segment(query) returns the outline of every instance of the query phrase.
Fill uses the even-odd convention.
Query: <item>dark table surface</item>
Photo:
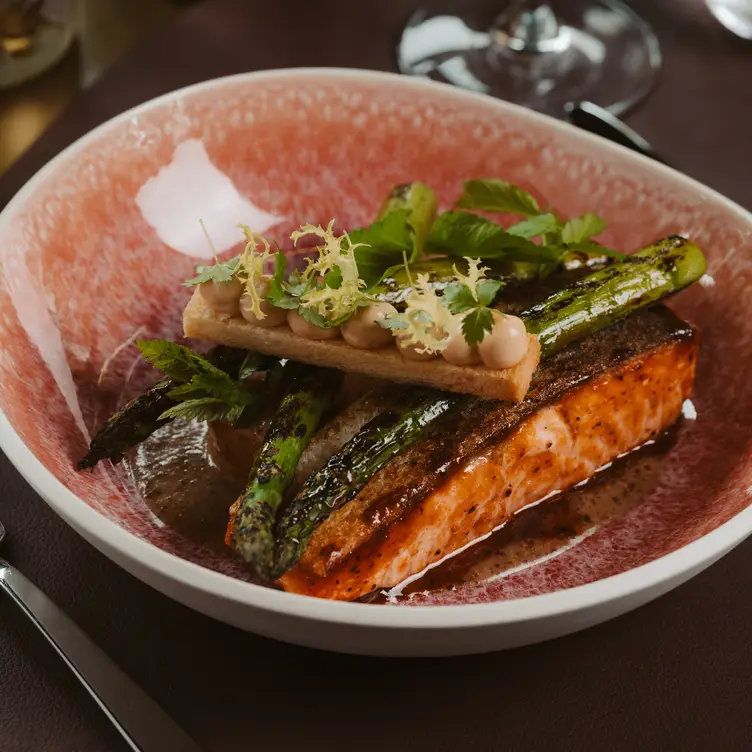
[[[602,626],[545,644],[484,656],[438,660],[361,659],[295,648],[238,631],[175,604],[116,567],[76,535],[31,491],[5,458],[0,458],[0,517],[11,532],[4,554],[48,593],[207,750],[327,749],[502,750],[752,750],[751,680],[752,674],[752,542],[742,545],[709,570],[658,601]],[[277,0],[271,4],[240,0],[211,0],[191,6],[110,70],[103,80],[78,98],[68,112],[0,181],[0,207],[45,162],[78,136],[121,110],[180,86],[219,75],[263,68],[316,64],[394,70],[393,41],[416,0],[365,3],[352,0]],[[676,166],[752,209],[752,85],[752,45],[731,36],[715,23],[699,0],[645,0],[631,3],[657,29],[666,59],[658,89],[628,121]],[[0,748],[1,752],[123,750],[127,747],[56,656],[7,599],[0,599]]]

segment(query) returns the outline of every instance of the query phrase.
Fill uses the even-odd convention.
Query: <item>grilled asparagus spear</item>
[[[102,426],[92,440],[87,454],[78,462],[77,469],[82,470],[94,467],[100,461],[107,458],[117,464],[129,449],[143,441],[170,419],[159,419],[163,413],[176,403],[168,396],[171,390],[178,386],[178,382],[169,379],[158,382],[144,393],[130,402],[108,419]],[[207,358],[216,366],[236,378],[244,366],[247,372],[251,367],[248,351],[224,346],[217,346],[208,353]]]
[[[692,284],[704,274],[706,266],[704,256],[696,245],[679,237],[670,237],[628,257],[624,262],[599,270],[552,294],[546,300],[521,313],[528,331],[538,335],[544,356],[571,342],[615,323],[640,307],[653,303]],[[382,468],[399,451],[417,440],[430,419],[417,426],[417,416],[442,415],[454,404],[459,410],[467,399],[439,391],[414,388],[405,395],[406,401],[414,394],[420,394],[419,408],[402,412],[388,428],[398,446],[391,452],[380,452],[383,440],[382,434],[368,425],[315,475],[309,479],[283,515],[277,531],[278,544],[275,576],[279,577],[298,562],[313,531],[333,510],[353,497],[374,474]],[[350,468],[354,468],[351,478],[346,474]],[[457,399],[447,404],[452,395]]]
[[[397,269],[372,289],[371,294],[379,300],[390,303],[399,309],[403,306],[413,289],[411,279],[415,279],[420,274],[428,275],[429,286],[440,295],[449,283],[456,281],[455,268],[463,274],[467,273],[467,262],[464,258],[442,257],[417,262],[409,265],[409,275],[404,266]],[[532,282],[538,280],[539,264],[493,259],[484,264],[488,270],[486,278],[500,280],[503,284],[499,292],[513,288],[523,290]],[[568,258],[561,266],[561,271],[583,272],[590,268],[599,268],[611,262],[610,259],[598,258],[596,264]]]
[[[429,389],[416,388],[411,390],[390,409],[373,419],[317,472],[307,480],[296,499],[279,521],[276,533],[280,542],[275,559],[275,576],[279,576],[290,568],[299,558],[317,524],[335,508],[340,507],[354,497],[371,477],[393,457],[415,441],[425,427],[445,412],[461,398],[459,394],[437,392]]]
[[[411,277],[416,278],[418,274],[427,274],[432,288],[439,294],[451,282],[455,280],[454,266],[465,273],[467,265],[464,259],[457,259],[448,257],[416,262],[410,265],[410,271],[409,275],[404,266],[397,269],[388,276],[383,278],[379,284],[373,289],[371,294],[379,300],[390,303],[398,307],[406,301],[412,291]]]
[[[553,294],[543,301],[520,314],[528,332],[536,334],[541,345],[541,358],[573,341],[621,320],[638,308],[655,302],[686,287],[699,279],[706,271],[706,261],[698,246],[683,238],[672,236],[627,257],[622,262],[596,272]]]
[[[553,282],[559,274],[577,276],[606,267],[613,264],[613,257],[580,254],[572,251],[564,256],[555,274],[542,281],[539,277],[540,264],[496,259],[489,260],[484,263],[488,270],[486,277],[501,280],[503,284],[499,291],[514,289],[525,290],[532,281],[542,286],[548,281]],[[399,309],[413,290],[411,279],[415,279],[419,274],[427,274],[430,286],[440,295],[447,285],[456,280],[455,268],[463,274],[467,274],[467,262],[464,258],[450,257],[441,257],[410,264],[408,273],[404,266],[397,269],[374,287],[371,293],[375,298],[390,303]]]
[[[385,200],[381,207],[377,216],[377,221],[395,210],[410,209],[408,222],[414,233],[414,258],[420,254],[436,215],[437,205],[437,197],[431,188],[420,182],[414,182],[395,186]]]
[[[77,464],[78,471],[94,467],[100,460],[109,459],[116,463],[120,462],[127,450],[146,439],[166,421],[159,421],[160,416],[175,403],[167,395],[177,384],[170,380],[162,380],[141,395],[125,405],[123,409],[111,416],[100,428],[91,441],[88,452]]]
[[[322,416],[329,406],[342,380],[342,373],[330,371],[288,361],[283,370],[283,395],[258,454],[253,472],[239,505],[233,532],[234,547],[263,581],[269,581],[273,564],[274,546],[274,527],[278,509],[291,482],[300,456],[319,424]]]
[[[432,188],[417,182],[396,186],[385,199],[372,225],[365,228],[357,229],[350,233],[351,243],[362,244],[354,250],[359,277],[365,281],[369,289],[378,284],[382,276],[389,268],[402,264],[405,255],[411,263],[417,261],[422,254],[424,242],[435,219],[437,200]],[[403,216],[396,216],[397,211]]]

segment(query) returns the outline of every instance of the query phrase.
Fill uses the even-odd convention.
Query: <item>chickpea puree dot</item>
[[[404,338],[396,337],[396,343],[401,356],[407,360],[418,361],[428,361],[437,358],[439,354],[438,352],[417,352],[421,345],[409,344],[404,344]]]
[[[199,285],[199,292],[206,302],[208,306],[218,313],[225,314],[232,316],[237,315],[240,309],[240,298],[243,291],[243,285],[241,281],[237,279],[233,279],[229,282],[218,282],[214,281],[204,282]]]
[[[379,322],[389,316],[397,313],[396,308],[388,303],[382,302],[361,308],[342,327],[342,335],[344,339],[350,346],[360,349],[380,349],[388,346],[392,343],[393,337],[391,331],[381,326]]]
[[[471,366],[479,364],[481,360],[477,347],[471,347],[467,342],[461,328],[461,323],[464,316],[460,315],[455,317],[457,323],[456,330],[449,339],[447,347],[442,351],[442,355],[445,360],[453,365],[462,366]]]
[[[287,318],[287,311],[276,307],[264,299],[269,294],[269,279],[266,277],[259,280],[254,286],[261,300],[260,306],[261,312],[266,315],[262,318],[257,317],[253,309],[253,304],[251,296],[248,291],[244,291],[240,299],[240,312],[244,319],[250,323],[260,327],[269,328],[280,326],[286,322]]]
[[[327,328],[319,327],[307,321],[296,311],[290,309],[286,314],[288,324],[291,330],[299,336],[312,340],[332,340],[338,338],[341,332],[339,327],[335,327]]]
[[[486,335],[478,346],[478,350],[481,360],[488,368],[499,369],[511,368],[521,362],[527,353],[528,345],[528,340],[524,322],[516,316],[504,314],[498,311],[493,312],[494,321],[493,328]]]

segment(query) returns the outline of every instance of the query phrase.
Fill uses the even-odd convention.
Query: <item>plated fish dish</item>
[[[197,539],[209,540],[243,562],[253,581],[288,591],[327,599],[384,601],[415,590],[449,587],[460,578],[485,578],[568,544],[591,525],[605,523],[627,502],[614,489],[628,487],[630,503],[638,503],[642,485],[624,476],[630,466],[649,476],[653,452],[666,450],[694,385],[698,332],[664,305],[664,300],[700,280],[707,266],[702,252],[690,239],[672,235],[635,252],[608,248],[596,240],[607,224],[594,213],[565,219],[520,188],[499,179],[471,179],[460,186],[454,207],[440,213],[431,187],[417,182],[393,187],[367,227],[345,229],[329,218],[321,224],[303,224],[288,238],[265,238],[246,226],[238,227],[241,253],[197,268],[183,316],[185,342],[138,341],[142,355],[163,377],[101,425],[78,469],[84,471],[103,461],[124,462],[147,502],[163,520]]]

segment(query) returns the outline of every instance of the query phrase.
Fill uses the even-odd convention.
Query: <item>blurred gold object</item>
[[[0,88],[8,87],[30,79],[55,64],[68,49],[75,36],[77,24],[77,0],[0,0]]]

